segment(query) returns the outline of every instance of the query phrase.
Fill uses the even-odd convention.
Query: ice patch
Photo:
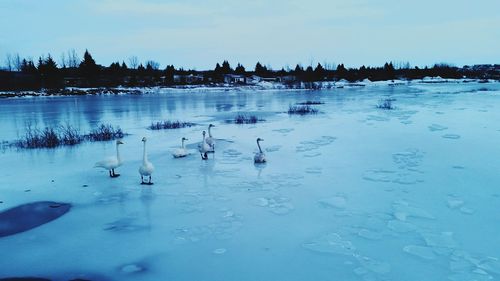
[[[447,248],[452,249],[457,247],[457,244],[453,237],[453,233],[451,232],[442,232],[440,233],[422,233],[422,235],[427,245],[431,247],[440,248]]]
[[[357,234],[361,237],[366,239],[373,240],[379,240],[382,238],[382,234],[381,233],[366,229],[360,229]]]
[[[460,207],[464,205],[465,203],[464,201],[458,198],[450,197],[449,197],[447,201],[447,206],[451,209],[455,209]]]
[[[411,232],[416,230],[416,226],[410,223],[397,220],[392,220],[387,223],[387,227],[392,230],[399,233],[406,233]]]
[[[329,145],[329,144],[333,143],[336,139],[335,137],[327,136],[323,136],[319,138],[311,141],[304,141],[300,142],[300,145],[296,147],[296,152],[307,152],[318,149],[323,146]]]
[[[396,174],[396,172],[394,171],[378,169],[373,169],[375,170],[370,170],[366,171],[363,177],[363,179],[370,181],[379,182],[392,182],[393,180],[394,174]]]
[[[403,249],[406,253],[422,258],[427,260],[431,260],[436,258],[436,254],[434,252],[432,248],[423,246],[413,245],[408,245],[403,248]]]
[[[456,134],[446,134],[441,137],[443,138],[456,140],[461,138],[461,136]]]
[[[404,169],[412,171],[416,171],[415,170],[416,167],[420,166],[423,157],[423,153],[416,149],[409,149],[408,151],[393,154],[393,159],[394,163],[398,166],[399,169]]]
[[[399,200],[400,201],[395,201],[393,204],[394,214],[399,213],[398,217],[399,216],[411,217],[420,218],[431,219],[435,219],[435,217],[427,211],[420,208],[412,205],[408,202],[407,201]]]
[[[293,204],[291,203],[289,198],[282,197],[278,196],[274,196],[276,197],[264,198],[262,197],[253,199],[251,200],[251,204],[261,207],[266,207],[271,212],[278,215],[284,215],[290,213],[294,208]]]
[[[368,257],[359,257],[358,260],[363,267],[368,270],[375,273],[380,274],[386,274],[390,272],[391,270],[391,265],[388,263],[380,261],[378,261]]]
[[[332,197],[331,197],[319,200],[319,204],[323,207],[332,208],[343,209],[346,207],[347,201],[345,197],[341,196],[334,196]]]
[[[433,124],[429,126],[428,127],[431,132],[438,131],[442,131],[448,129],[448,127],[437,124]]]
[[[213,252],[214,254],[219,255],[226,253],[227,250],[224,248],[217,248],[219,249],[215,249]]]
[[[310,167],[305,169],[305,172],[309,174],[322,174],[322,170],[324,170],[320,167]]]
[[[465,214],[469,215],[474,214],[474,210],[464,206],[465,207],[461,207],[460,210],[463,214]]]
[[[142,267],[136,264],[127,264],[129,265],[125,265],[120,268],[120,271],[125,274],[133,274],[138,273],[146,270]]]
[[[324,253],[331,254],[336,254],[352,256],[354,254],[355,248],[350,241],[342,239],[340,235],[336,233],[330,233],[325,235],[318,238],[314,239],[310,242],[304,243],[302,246],[305,248],[314,252]]]

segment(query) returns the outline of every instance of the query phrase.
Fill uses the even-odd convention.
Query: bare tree
[[[129,67],[132,69],[136,69],[138,67],[139,61],[137,57],[138,56],[131,56],[133,57],[129,57],[128,62],[129,60]]]
[[[16,53],[16,56],[15,54],[12,60],[13,68],[14,69],[17,71],[21,71],[22,61],[18,53]]]
[[[66,68],[67,64],[66,63],[67,61],[65,57],[65,53],[64,52],[61,54],[61,58],[60,65],[63,67],[61,68]]]
[[[11,54],[9,53],[5,55],[7,56],[6,57],[5,62],[6,68],[8,71],[12,71],[13,59]]]
[[[67,66],[71,68],[78,67],[80,63],[80,60],[75,50],[73,49],[69,50],[68,51]]]
[[[157,62],[152,60],[148,60],[146,63],[147,67],[148,65],[154,70],[158,70],[160,66],[161,65]]]

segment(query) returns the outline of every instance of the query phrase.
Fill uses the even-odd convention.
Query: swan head
[[[257,142],[264,141],[264,139],[258,138],[257,137]]]
[[[209,128],[215,127],[215,125],[211,124],[209,124]]]
[[[121,140],[117,140],[116,143],[116,145],[124,144]]]
[[[206,134],[205,130],[204,132],[203,130],[202,135],[205,136]]]
[[[147,141],[146,137],[143,137],[142,140],[142,142],[146,142]]]
[[[184,141],[188,140],[188,139],[184,137],[183,136],[182,141]]]

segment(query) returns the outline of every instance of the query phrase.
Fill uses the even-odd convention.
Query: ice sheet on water
[[[136,274],[141,272],[146,271],[146,268],[140,265],[136,264],[128,264],[120,267],[120,271],[125,274]]]
[[[431,132],[438,131],[442,131],[448,129],[448,127],[441,125],[437,124],[433,124],[429,126],[428,127]]]
[[[416,168],[421,165],[421,164],[424,154],[417,149],[409,149],[405,151],[393,154],[393,161],[397,166],[400,169],[404,169],[412,171],[415,171]]]
[[[361,237],[366,239],[373,240],[378,240],[382,239],[383,235],[382,233],[367,229],[360,229],[357,234]]]
[[[432,214],[427,211],[404,200],[398,200],[393,203],[393,208],[395,216],[397,219],[398,217],[402,220],[404,220],[408,217],[420,218],[429,219],[435,219],[435,218]],[[404,219],[401,218],[406,218]]]
[[[461,136],[457,134],[444,134],[446,135],[442,135],[442,139],[443,138],[449,139],[456,140],[461,138]]]
[[[320,206],[324,207],[329,208],[343,209],[346,208],[347,202],[346,198],[343,196],[334,196],[326,198],[325,198],[318,201],[320,205]]]
[[[342,238],[339,234],[335,233],[328,233],[328,234],[321,236],[301,245],[305,248],[312,251],[321,253],[334,254],[353,256],[355,252],[355,248],[351,242]]]
[[[369,257],[360,256],[359,258],[358,256],[358,260],[363,267],[374,273],[381,274],[386,274],[390,272],[391,270],[391,266],[388,262],[379,261]]]
[[[278,215],[285,215],[289,213],[294,210],[294,205],[290,202],[290,198],[288,198],[280,196],[275,196],[271,197],[263,197],[255,198],[251,200],[251,204],[256,205],[254,206],[265,207],[271,212]]]
[[[432,248],[424,246],[414,245],[408,245],[403,248],[403,250],[407,253],[416,256],[420,258],[428,260],[432,260],[436,258],[436,254],[434,252]]]
[[[214,254],[219,255],[226,253],[227,250],[224,248],[217,248],[219,249],[215,249],[213,252]]]
[[[322,174],[323,167],[319,167],[315,166],[316,167],[309,167],[305,169],[305,172],[308,174]]]
[[[118,232],[124,233],[125,232],[130,232],[145,231],[149,230],[151,226],[146,223],[142,222],[136,217],[125,217],[127,218],[122,218],[110,223],[106,224],[103,228],[105,231]]]
[[[315,139],[311,141],[303,141],[299,143],[301,144],[297,146],[296,149],[297,152],[307,152],[318,149],[323,146],[329,145],[329,144],[333,143],[336,139],[336,137],[328,136],[322,136],[322,137]]]
[[[397,174],[397,172],[395,171],[380,169],[375,169],[371,170],[366,170],[363,176],[363,179],[370,181],[379,182],[390,182],[394,181],[394,178]]]
[[[446,248],[453,249],[457,247],[457,243],[454,238],[453,233],[454,232],[446,232],[436,233],[422,232],[421,234],[424,240],[429,247],[440,248]]]
[[[174,243],[178,244],[182,244],[192,242],[196,243],[204,240],[214,238],[218,240],[224,240],[231,239],[236,232],[240,230],[243,225],[242,221],[241,216],[229,211],[224,211],[219,220],[215,222],[207,224],[195,226],[179,228],[173,231],[174,239]]]
[[[286,136],[291,132],[295,130],[294,128],[285,128],[281,129],[276,129],[271,131],[276,132],[282,134],[282,136]]]
[[[388,221],[387,226],[390,229],[395,232],[401,233],[405,233],[414,231],[418,228],[415,225],[410,223],[398,220],[390,220],[392,221]]]

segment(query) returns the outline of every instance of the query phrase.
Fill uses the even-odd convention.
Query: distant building
[[[286,76],[281,76],[277,77],[278,81],[282,83],[292,83],[296,81],[297,81],[297,77],[294,75],[284,75]]]
[[[173,78],[175,84],[196,84],[203,83],[204,81],[204,76],[200,74],[190,74],[186,75],[180,74],[175,74]]]
[[[224,83],[229,84],[245,84],[246,82],[246,78],[244,75],[226,74],[223,76]]]

